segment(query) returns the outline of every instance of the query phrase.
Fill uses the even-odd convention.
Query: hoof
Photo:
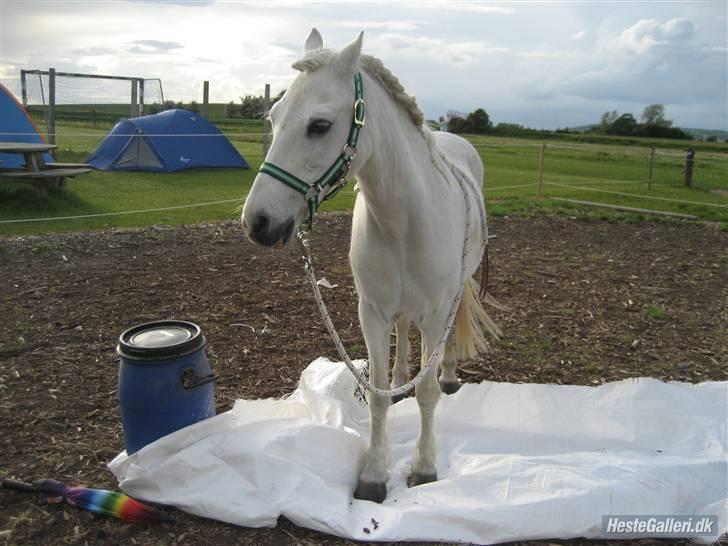
[[[387,490],[386,489],[386,483],[366,482],[359,481],[359,482],[354,493],[354,498],[362,500],[367,500],[378,503],[382,503],[386,497]]]
[[[448,381],[444,382],[440,382],[441,391],[446,394],[454,394],[460,389],[461,385],[458,381]]]
[[[391,403],[394,404],[395,404],[404,399],[408,396],[407,395],[406,393],[402,393],[391,397]]]
[[[407,478],[407,483],[408,487],[416,487],[416,486],[437,481],[437,473],[422,473],[414,472]]]

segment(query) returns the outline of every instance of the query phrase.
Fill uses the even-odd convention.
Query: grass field
[[[695,215],[704,220],[728,224],[728,144],[698,143],[650,140],[637,147],[622,145],[622,140],[604,139],[598,142],[583,142],[569,134],[567,139],[546,141],[542,198],[537,198],[540,142],[532,139],[474,136],[470,138],[486,164],[486,194],[490,215],[537,214],[545,211],[576,216],[587,215],[608,218],[642,219],[642,215],[617,213],[612,210],[575,205],[552,198],[566,198]],[[251,165],[252,170],[201,170],[178,173],[113,173],[95,172],[71,181],[65,190],[45,193],[24,184],[4,183],[0,190],[0,223],[0,235],[6,235],[163,224],[182,224],[235,218],[262,159],[262,124],[256,121],[222,119],[218,124]],[[83,161],[110,129],[112,122],[98,122],[95,127],[85,122],[62,121],[57,124],[58,161]],[[682,186],[684,154],[676,145],[683,148],[698,144],[692,189]],[[350,186],[325,205],[324,209],[349,209],[353,205],[354,193]],[[644,145],[658,147],[654,162],[652,189],[647,188],[649,150]],[[12,223],[6,221],[79,215],[108,215],[82,218]],[[225,203],[163,211],[148,210],[220,201]],[[146,212],[114,215],[106,214],[139,210]]]

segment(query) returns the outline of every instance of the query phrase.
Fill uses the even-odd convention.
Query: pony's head
[[[351,167],[353,173],[363,161],[360,144],[358,152],[351,146],[352,128],[360,115],[363,119],[363,104],[357,115],[353,114],[356,99],[355,84],[362,44],[362,33],[338,54],[323,49],[323,39],[316,29],[312,29],[304,45],[304,57],[293,65],[300,73],[269,113],[274,136],[269,151],[246,200],[242,216],[243,225],[250,239],[265,246],[283,246],[303,222],[308,220],[321,200],[331,191],[335,191],[339,173],[344,173]],[[346,159],[355,158],[346,162],[329,177],[330,183],[315,187],[339,163],[342,156]]]

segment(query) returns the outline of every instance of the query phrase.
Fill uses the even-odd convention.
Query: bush
[[[225,107],[225,116],[228,117],[233,118],[238,116],[240,111],[238,106],[237,105],[234,101],[230,101]]]

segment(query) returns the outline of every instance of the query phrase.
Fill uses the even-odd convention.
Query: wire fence
[[[551,200],[575,207],[606,207],[647,214],[665,214],[684,217],[726,221],[728,206],[728,150],[700,148],[696,153],[689,150],[571,142],[525,142],[521,139],[472,137],[471,141],[482,157],[485,165],[485,194],[490,203],[524,200]],[[63,160],[81,160],[107,136],[105,130],[90,131],[86,125],[61,125],[57,134],[60,154]],[[266,133],[261,131],[243,131],[232,124],[223,128],[223,136],[230,138],[249,160],[253,167],[263,156],[262,147]],[[138,214],[196,207],[208,207],[243,200],[239,198],[182,204],[178,206],[48,218],[35,218],[0,220],[1,224]],[[165,135],[160,136],[200,137],[209,135]],[[0,140],[7,140],[12,134],[0,135]]]

